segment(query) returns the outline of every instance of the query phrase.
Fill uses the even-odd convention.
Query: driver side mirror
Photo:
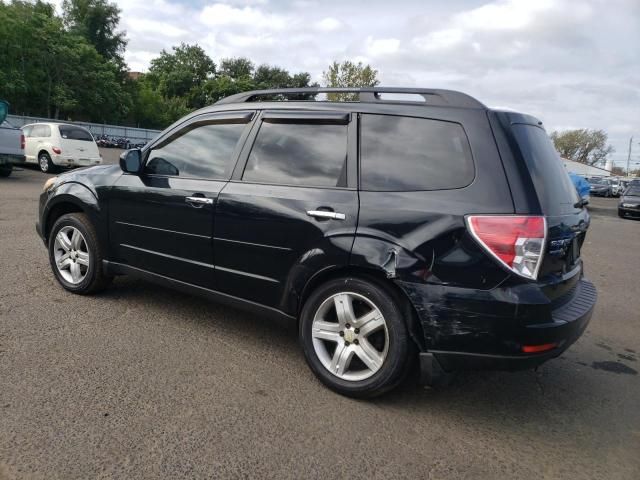
[[[9,105],[6,101],[2,100],[0,100],[0,124],[2,124],[5,120],[8,114],[9,109]]]
[[[119,164],[123,172],[138,175],[140,172],[142,165],[142,154],[140,149],[133,149],[123,152],[120,156]]]

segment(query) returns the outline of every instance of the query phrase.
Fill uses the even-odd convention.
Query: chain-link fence
[[[132,143],[147,143],[156,137],[161,132],[158,130],[154,130],[130,127],[84,122],[69,122],[38,117],[14,115],[7,115],[7,121],[15,127],[21,127],[26,124],[42,122],[55,123],[66,123],[81,126],[87,129],[97,138],[103,135],[114,139],[123,138],[127,139]]]

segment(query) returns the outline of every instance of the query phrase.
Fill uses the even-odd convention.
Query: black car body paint
[[[95,167],[67,173],[40,200],[39,232],[46,242],[54,213],[74,207],[90,215],[106,251],[105,269],[114,274],[131,274],[265,314],[296,318],[309,292],[325,280],[347,274],[368,275],[388,284],[412,304],[410,331],[421,353],[435,357],[445,370],[468,368],[530,368],[562,353],[585,330],[596,300],[595,288],[584,278],[580,251],[590,219],[586,209],[576,207],[575,190],[565,195],[562,179],[545,190],[555,159],[543,158],[547,153],[540,121],[527,115],[491,110],[475,105],[460,107],[433,106],[388,102],[336,103],[287,102],[227,103],[205,108],[172,125],[142,150],[147,161],[151,150],[199,123],[219,117],[246,125],[238,139],[228,172],[216,179],[156,174],[127,174],[115,166]],[[473,164],[472,178],[461,187],[405,191],[369,191],[362,187],[361,126],[365,115],[402,116],[456,124],[464,130]],[[286,122],[346,127],[345,165],[339,186],[281,185],[242,180],[262,125]],[[467,215],[545,215],[548,232],[542,264],[537,280],[527,280],[504,268],[484,251],[466,227]],[[523,353],[523,346],[552,343],[553,350],[537,354]],[[323,220],[308,212],[342,213],[342,220]],[[195,194],[211,202],[197,208],[184,199]]]

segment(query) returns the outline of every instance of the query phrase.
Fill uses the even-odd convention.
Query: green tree
[[[160,92],[164,98],[184,97],[187,107],[191,109],[202,108],[206,103],[206,95],[203,89],[204,83],[216,74],[216,66],[212,59],[206,54],[202,48],[196,45],[183,44],[173,48],[171,54],[163,49],[159,57],[152,60],[150,69],[146,77],[152,86]]]
[[[356,64],[348,60],[341,63],[335,61],[330,65],[328,70],[323,73],[323,79],[326,87],[372,87],[379,84],[377,77],[378,71],[372,68],[368,65],[364,65],[360,62]],[[334,101],[354,101],[358,99],[358,94],[340,94],[334,93],[327,95],[328,99]]]
[[[590,165],[594,165],[600,163],[605,160],[608,155],[614,152],[613,146],[607,144],[608,137],[605,131],[601,130],[583,129],[577,129],[558,132],[556,131],[552,132],[550,136],[554,143],[556,149],[563,158]]]
[[[236,58],[228,58],[221,60],[218,74],[227,76],[233,79],[238,79],[252,76],[255,68],[253,63],[249,59],[242,57]]]
[[[85,39],[66,30],[60,17],[56,16],[52,6],[40,1],[34,3],[15,1],[10,4],[0,3],[0,96],[8,100],[14,112],[51,117],[106,121],[116,121],[126,115],[130,105],[130,100],[119,81],[117,67],[111,62],[106,61]]]
[[[125,33],[117,31],[120,19],[120,10],[115,3],[110,3],[106,0],[64,0],[62,6],[64,23],[69,32],[80,35],[93,45],[98,53],[108,60],[114,60],[118,63],[123,65],[122,57],[126,44]]]

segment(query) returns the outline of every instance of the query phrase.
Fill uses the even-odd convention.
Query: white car
[[[612,195],[619,198],[625,189],[625,188],[621,180],[617,178],[613,178],[611,179],[612,191]]]
[[[66,167],[89,166],[101,164],[102,158],[92,134],[86,129],[76,125],[57,123],[36,123],[23,126],[22,130],[25,138],[25,155],[27,163],[37,163],[43,172],[51,172],[60,167]]]

